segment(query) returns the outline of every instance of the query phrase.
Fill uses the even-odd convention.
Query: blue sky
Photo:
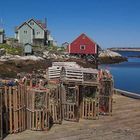
[[[31,18],[40,19],[44,19],[46,16],[48,24],[48,27],[54,37],[58,42],[60,44],[66,41],[71,42],[76,37],[80,34],[84,32],[90,37],[98,43],[104,48],[111,47],[140,47],[140,0],[0,0],[0,19],[2,19],[3,27],[5,28],[7,36],[14,36],[14,27]]]

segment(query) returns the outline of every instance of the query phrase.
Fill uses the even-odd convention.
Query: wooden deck
[[[66,121],[61,125],[54,125],[51,129],[50,131],[39,131],[41,132],[35,131],[30,131],[28,130],[21,133],[9,135],[4,139],[7,140],[140,140],[140,100],[136,99],[129,98],[121,95],[114,95],[113,108],[113,116],[101,116],[100,115],[99,120],[80,120],[80,122],[79,123],[75,122],[70,122]]]

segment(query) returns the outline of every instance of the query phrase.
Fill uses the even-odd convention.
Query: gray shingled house
[[[20,43],[24,45],[28,43],[28,44],[40,46],[45,46],[47,43],[47,30],[46,23],[41,21],[42,20],[37,20],[31,19],[27,21],[20,25],[21,26],[16,27],[15,33],[15,37],[18,41],[18,43]]]

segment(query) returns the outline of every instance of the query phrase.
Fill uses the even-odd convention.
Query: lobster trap
[[[62,106],[63,118],[64,120],[73,121],[78,121],[79,119],[79,86],[71,84],[66,84],[62,85]]]
[[[49,95],[47,90],[45,89],[38,89],[30,88],[29,90],[28,88],[27,95],[27,128],[33,130],[48,130],[50,127],[50,122],[49,105]]]
[[[113,94],[114,89],[113,91],[114,88],[113,81],[112,79],[102,79],[100,82],[101,85],[99,86],[101,86],[100,95],[107,96],[112,96]]]
[[[52,118],[53,123],[59,123],[59,125],[62,121],[62,113],[61,104],[62,106],[61,101],[61,97],[60,86],[59,85],[50,89],[49,98],[49,107],[50,115]]]
[[[26,128],[26,114],[25,97],[26,89],[24,85],[18,84],[20,85],[14,86],[4,86],[3,99],[4,104],[3,105],[3,116],[4,114],[3,121],[3,132],[4,134],[13,133],[21,132],[25,130]]]
[[[106,71],[103,71],[102,74],[102,76],[100,80],[100,91],[99,102],[99,106],[100,114],[107,115],[112,115],[112,104],[113,98],[112,98],[114,91],[114,82],[111,74]]]
[[[80,117],[84,119],[98,119],[99,115],[99,100],[98,96],[99,96],[98,90],[98,86],[93,85],[91,86],[80,85],[80,106],[81,108]]]
[[[113,98],[109,96],[100,96],[99,99],[99,110],[100,114],[105,115],[112,115],[112,108]]]

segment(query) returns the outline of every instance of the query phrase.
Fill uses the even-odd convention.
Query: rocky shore
[[[109,64],[120,63],[128,60],[127,59],[127,58],[120,55],[119,53],[108,50],[104,50],[106,51],[102,51],[99,55],[99,62],[102,64]]]
[[[69,56],[68,54],[62,53],[57,53],[46,51],[44,52],[38,56],[28,56],[10,55],[4,55],[0,57],[0,78],[12,78],[16,77],[17,73],[25,72],[30,73],[33,71],[39,70],[43,70],[45,71],[50,65],[51,67],[52,62],[57,61],[74,61],[84,67],[90,67],[95,68],[95,63],[92,61],[86,61],[85,59],[74,57]],[[111,51],[105,51],[99,54],[99,64],[100,64],[119,63],[127,60],[127,59],[118,54]]]

